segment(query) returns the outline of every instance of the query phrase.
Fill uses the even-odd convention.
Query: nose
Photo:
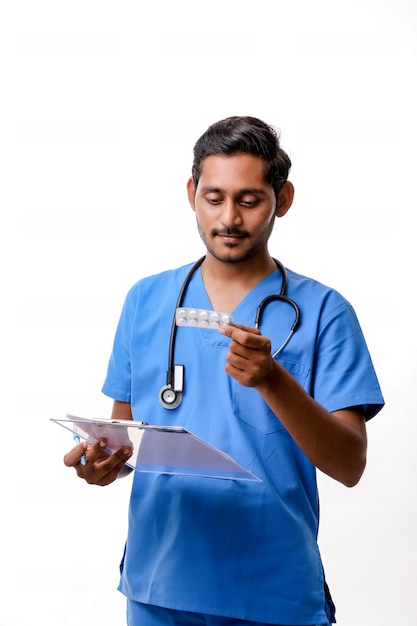
[[[220,219],[223,225],[227,227],[241,225],[242,219],[239,205],[232,198],[224,200],[222,204],[222,210],[221,214]]]

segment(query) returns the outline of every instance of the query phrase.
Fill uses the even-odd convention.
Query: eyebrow
[[[266,191],[262,188],[258,188],[255,187],[251,188],[245,188],[238,190],[237,195],[254,194],[258,194],[265,195]],[[222,188],[206,186],[201,189],[201,193],[222,193],[225,191],[221,189]]]

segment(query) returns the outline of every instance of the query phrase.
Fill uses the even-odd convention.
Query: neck
[[[223,262],[215,258],[208,252],[201,267],[202,275],[205,287],[213,308],[219,310],[226,312],[231,313],[252,288],[277,269],[276,265],[269,253],[257,255],[249,260],[238,263]]]
[[[258,282],[273,272],[277,269],[275,262],[267,251],[264,251],[247,260],[237,263],[222,261],[216,258],[208,252],[202,265],[202,272],[204,277],[210,277],[214,280],[222,282],[237,281],[240,283],[248,281],[249,283]]]

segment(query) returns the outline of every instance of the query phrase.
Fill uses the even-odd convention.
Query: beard
[[[233,227],[220,230],[212,230],[209,237],[204,233],[197,220],[197,225],[200,236],[209,254],[219,261],[224,263],[237,264],[246,262],[256,256],[261,250],[265,249],[272,232],[275,221],[271,220],[260,233],[256,241],[252,242],[252,245],[240,247],[239,243],[225,243],[221,246],[216,246],[216,240],[218,236],[236,236],[242,241],[251,243],[251,234],[247,231],[242,231],[237,228]]]

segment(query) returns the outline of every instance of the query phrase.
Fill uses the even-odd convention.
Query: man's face
[[[257,254],[260,250],[265,249],[273,228],[276,212],[276,197],[272,187],[264,178],[264,162],[261,158],[248,154],[240,154],[232,156],[210,155],[203,162],[200,178],[196,190],[191,180],[188,184],[188,192],[191,205],[195,211],[199,233],[209,253],[220,261],[231,263],[243,262]]]

